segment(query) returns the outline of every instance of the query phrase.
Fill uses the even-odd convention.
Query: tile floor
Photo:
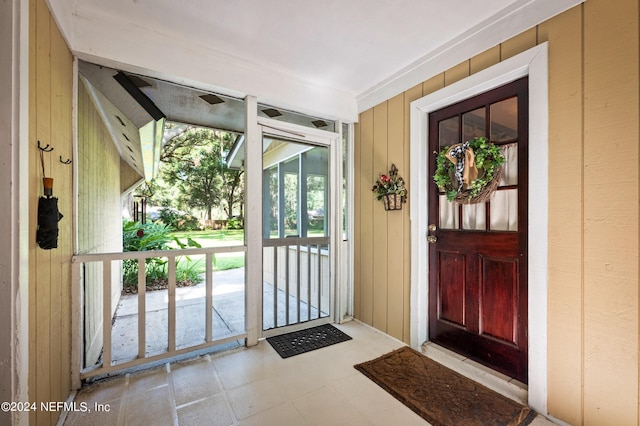
[[[85,403],[90,412],[70,412],[64,425],[346,425],[423,425],[428,424],[409,409],[353,368],[354,364],[369,360],[400,347],[402,343],[355,321],[336,326],[351,336],[353,340],[285,359],[281,358],[265,340],[251,348],[239,348],[186,361],[168,364],[156,369],[132,374],[85,386],[76,396],[77,408]],[[539,415],[532,424],[536,426],[553,425]]]

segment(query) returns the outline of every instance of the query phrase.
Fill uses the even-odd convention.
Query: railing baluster
[[[72,259],[72,277],[74,313],[72,335],[74,343],[72,350],[72,359],[73,363],[72,380],[74,387],[80,387],[81,380],[165,359],[192,351],[205,349],[246,338],[248,333],[244,331],[213,340],[213,279],[212,256],[216,253],[246,252],[247,248],[243,246],[233,247],[211,247],[196,249],[171,250],[171,252],[157,250],[141,252],[106,253],[74,255]],[[204,255],[208,266],[206,272],[206,308],[208,312],[207,319],[206,342],[177,350],[177,302],[176,298],[177,270],[176,257],[181,256],[191,256]],[[138,297],[137,302],[138,310],[137,329],[138,337],[136,358],[127,360],[118,360],[118,352],[113,349],[113,323],[115,307],[113,303],[113,261],[120,261],[134,259],[138,266]],[[146,337],[147,318],[146,309],[146,258],[168,258],[169,285],[168,290],[168,336],[167,352],[147,356]],[[102,316],[102,322],[97,331],[102,334],[102,357],[101,364],[93,365],[85,365],[84,330],[83,326],[87,320],[88,311],[95,313],[98,322]],[[102,306],[91,306],[84,298],[83,289],[89,280],[95,280],[99,286],[100,273],[96,276],[87,276],[82,273],[84,265],[89,262],[95,262],[103,265],[102,278]]]
[[[285,253],[285,324],[288,325],[290,324],[289,317],[289,304],[290,296],[289,298],[290,290],[290,266],[289,259],[290,261],[289,250],[289,245],[284,245]]]
[[[300,243],[298,242],[296,246],[296,256],[297,260],[296,267],[296,282],[297,288],[296,286],[297,304],[297,323],[299,323],[301,319],[300,311],[301,309],[301,297],[300,293],[301,289],[301,283],[300,285],[301,275],[300,266],[301,262],[300,253]]]
[[[146,358],[146,266],[145,259],[140,258],[138,261],[138,289],[137,293],[138,301],[138,358]]]
[[[103,337],[103,366],[110,367],[112,362],[112,337],[111,333],[112,329],[111,284],[111,260],[105,260],[103,263]]]
[[[205,331],[206,329],[205,341],[210,343],[213,339],[212,334],[212,291],[213,281],[212,254],[208,253],[205,257],[206,268],[205,279],[206,297],[205,295],[206,322]]]
[[[318,291],[317,289],[318,297],[318,306],[317,310],[319,319],[321,316],[321,303],[322,281],[322,273],[321,248],[321,244],[317,244],[318,250],[318,258],[317,262],[318,274]]]
[[[277,261],[278,255],[277,256],[278,250],[278,246],[273,246],[274,253],[274,257],[273,255],[274,261],[274,299],[273,303],[274,321],[274,328],[278,327],[277,319],[278,317],[277,313],[278,313],[277,305],[278,281],[278,265]]]
[[[311,276],[311,259],[312,255],[311,248],[312,246],[309,244],[307,244],[307,309],[308,311],[307,320],[311,320],[311,301],[312,295]]]
[[[176,349],[176,267],[175,256],[168,256],[168,352],[174,352]]]

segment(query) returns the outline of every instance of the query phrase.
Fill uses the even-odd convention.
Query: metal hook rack
[[[72,163],[72,160],[71,159],[63,160],[62,156],[60,154],[59,159],[62,164],[63,164],[67,165]]]
[[[42,146],[40,141],[38,139],[37,143],[38,145],[38,149],[44,152],[50,152],[54,150],[55,149],[48,144],[45,146],[44,147]]]

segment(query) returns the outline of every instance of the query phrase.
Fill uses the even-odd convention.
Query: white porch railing
[[[330,243],[330,237],[310,237],[308,238],[287,238],[265,239],[263,243],[264,252],[263,257],[263,329],[267,330],[330,317],[330,261],[329,257]]]
[[[246,331],[214,340],[213,333],[213,258],[215,254],[223,253],[246,252],[246,246],[188,249],[75,255],[72,260],[72,281],[73,307],[72,330],[73,347],[72,358],[73,388],[78,389],[83,379],[174,357],[191,352],[246,338]],[[205,322],[205,334],[204,343],[177,349],[176,344],[176,258],[187,256],[201,256],[205,256]],[[114,309],[112,305],[114,261],[120,262],[127,259],[138,259],[138,308],[137,341],[138,353],[137,358],[114,364],[112,357],[112,322]],[[168,259],[168,343],[166,352],[147,356],[145,347],[146,341],[146,268],[145,259],[160,258]],[[102,357],[96,365],[85,366],[84,330],[85,318],[85,304],[83,264],[97,262],[102,264]]]

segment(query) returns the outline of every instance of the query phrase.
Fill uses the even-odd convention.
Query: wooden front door
[[[477,204],[461,204],[450,202],[431,180],[429,191],[429,213],[430,235],[437,238],[429,247],[429,334],[430,340],[527,384],[528,343],[527,324],[528,313],[527,254],[528,141],[528,80],[524,78],[429,114],[429,153],[437,152],[447,146],[471,140],[475,137],[486,137],[495,144],[501,146],[506,159],[501,182],[489,202]],[[436,170],[435,155],[430,155],[430,170]]]

